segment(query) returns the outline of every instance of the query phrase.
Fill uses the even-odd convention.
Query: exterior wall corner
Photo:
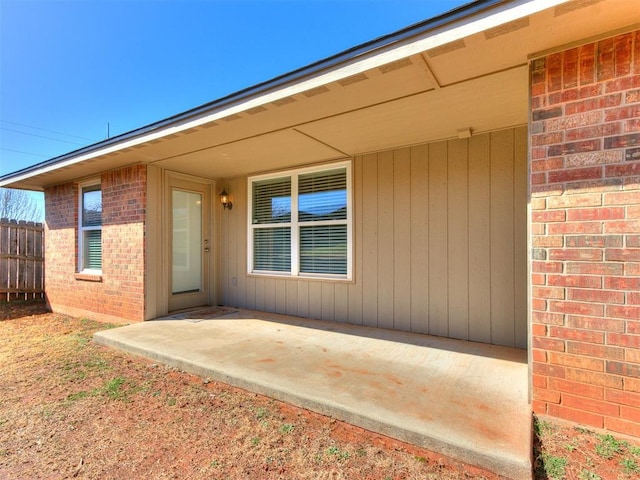
[[[535,412],[629,435],[640,437],[639,407],[640,389],[640,31],[605,39],[533,60],[530,64],[530,96],[531,110],[529,136],[530,150],[529,168],[531,221],[530,295],[533,408]]]

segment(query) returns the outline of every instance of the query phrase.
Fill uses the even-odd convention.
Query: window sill
[[[99,282],[102,282],[102,275],[100,274],[84,273],[80,272],[75,274],[75,279],[78,281]]]
[[[312,281],[328,283],[350,283],[354,285],[355,281],[353,278],[341,277],[330,277],[307,275],[303,275],[295,276],[284,274],[281,275],[273,273],[267,273],[247,272],[247,278],[273,279],[290,280]]]

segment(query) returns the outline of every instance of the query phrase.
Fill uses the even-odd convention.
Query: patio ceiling
[[[38,189],[92,175],[108,169],[136,163],[152,164],[169,169],[210,178],[230,177],[323,161],[425,142],[456,137],[459,130],[469,128],[476,133],[525,124],[528,120],[528,60],[532,55],[610,32],[636,28],[640,17],[635,3],[627,0],[577,0],[567,3],[556,0],[501,2],[459,18],[443,22],[426,31],[394,41],[296,79],[239,99],[190,117],[167,123],[113,143],[96,146],[26,172],[5,177],[1,184],[18,188]]]

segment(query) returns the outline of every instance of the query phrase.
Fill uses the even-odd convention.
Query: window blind
[[[253,183],[253,200],[252,223],[257,224],[286,223],[291,222],[291,179],[289,177],[270,179]]]
[[[102,267],[102,257],[101,230],[84,230],[84,269],[91,269],[100,270]]]
[[[290,272],[291,268],[291,231],[290,227],[278,227],[274,228],[260,228],[254,230],[253,244],[254,248],[253,265],[255,270],[283,272]]]
[[[100,186],[94,186],[83,189],[82,206],[82,227],[101,226],[102,222],[102,196]]]
[[[339,225],[300,226],[300,271],[304,273],[347,274],[347,225]]]
[[[351,232],[349,206],[349,190],[350,166],[347,161],[329,166],[306,168],[269,176],[265,175],[249,180],[251,202],[249,243],[250,251],[248,261],[250,273],[277,272],[293,276],[308,275],[320,276],[325,275],[334,278],[350,278],[351,272]]]
[[[299,222],[313,221],[347,219],[347,199],[346,168],[300,175],[298,187],[299,192],[298,205],[298,218]]]
[[[87,186],[82,188],[81,193],[81,220],[79,236],[80,241],[81,255],[79,268],[82,270],[102,270],[102,194],[100,184]]]

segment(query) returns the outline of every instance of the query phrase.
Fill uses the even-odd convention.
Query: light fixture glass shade
[[[224,209],[232,210],[232,203],[230,202],[229,195],[224,188],[223,191],[219,194],[220,202],[222,205]]]

